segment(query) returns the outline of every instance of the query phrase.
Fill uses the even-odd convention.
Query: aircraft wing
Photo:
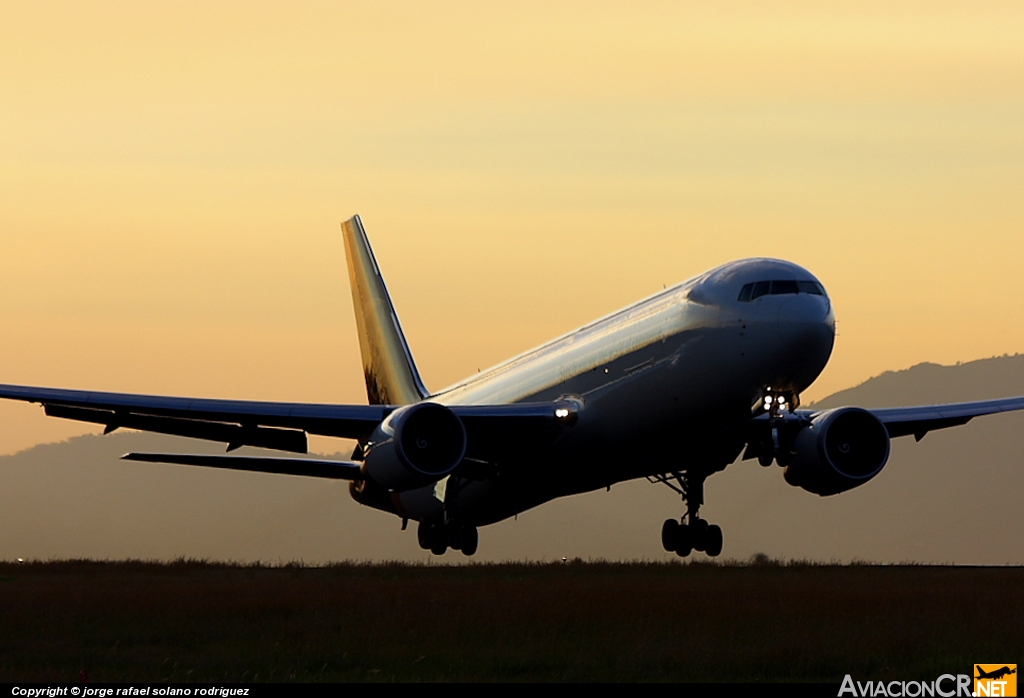
[[[309,404],[185,398],[0,385],[0,397],[42,404],[47,415],[105,425],[107,433],[120,427],[225,442],[232,449],[244,445],[301,453],[306,453],[306,433],[356,439],[369,434],[392,409],[386,406]]]
[[[348,405],[247,401],[155,396],[6,385],[0,385],[0,397],[42,404],[47,415],[105,425],[107,434],[119,427],[224,442],[232,450],[244,445],[300,453],[307,453],[307,434],[353,439],[367,438],[386,416],[399,407],[390,405]],[[509,449],[535,448],[552,442],[564,427],[574,423],[578,405],[568,401],[555,403],[521,403],[504,405],[454,406],[450,408],[462,419],[467,431],[467,456],[482,460],[493,460],[507,454]]]
[[[912,434],[919,441],[928,431],[965,424],[974,417],[998,413],[1024,410],[1024,396],[991,400],[924,406],[888,408],[875,408],[868,410],[873,414],[885,425],[891,438]]]
[[[918,442],[930,431],[966,424],[975,417],[1005,412],[1024,410],[1024,396],[972,402],[905,407],[881,408],[867,408],[870,412],[882,422],[891,438],[913,435]],[[771,421],[765,413],[749,421],[746,437],[749,444],[763,442],[769,438],[767,434],[774,424],[790,430],[799,430],[806,426],[818,415],[829,410],[802,409],[792,413],[785,413],[776,421]],[[744,459],[756,456],[756,451],[749,448]]]

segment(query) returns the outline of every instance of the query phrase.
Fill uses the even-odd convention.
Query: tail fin
[[[360,219],[358,215],[341,224],[345,246],[368,399],[370,404],[411,404],[424,398],[428,395],[413,361],[412,356]]]

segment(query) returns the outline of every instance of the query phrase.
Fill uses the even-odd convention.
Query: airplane
[[[875,409],[850,407],[822,410],[800,409],[800,395],[817,378],[832,355],[836,318],[830,297],[816,276],[792,262],[766,258],[743,259],[719,266],[434,393],[422,381],[359,215],[341,223],[368,399],[368,405],[287,403],[155,396],[0,385],[0,397],[41,404],[49,416],[104,425],[104,434],[125,428],[225,442],[228,453],[244,445],[305,455],[308,433],[357,441],[350,460],[260,456],[128,453],[126,460],[222,468],[347,480],[354,501],[400,517],[403,530],[416,520],[419,547],[441,556],[450,548],[472,556],[480,544],[478,529],[560,497],[611,487],[613,483],[642,478],[669,486],[680,495],[685,509],[679,518],[665,520],[661,532],[664,549],[684,557],[695,551],[718,557],[724,545],[721,528],[700,518],[705,479],[739,459],[782,465],[787,483],[824,497],[867,484],[888,463],[891,439],[964,424],[976,416],[1024,409],[1024,397],[940,405]]]
[[[1016,668],[1010,670],[1009,666],[1004,666],[991,672],[987,672],[977,666],[978,675],[974,678],[981,679],[993,679],[997,680],[1009,675],[1016,674]]]

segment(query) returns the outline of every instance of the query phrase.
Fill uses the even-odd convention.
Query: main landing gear
[[[473,526],[449,523],[421,521],[417,531],[419,544],[422,549],[429,550],[436,555],[443,555],[448,549],[459,550],[466,556],[472,556],[477,550],[479,539],[477,528]]]
[[[462,551],[464,555],[471,556],[477,551],[479,539],[477,527],[464,523],[459,513],[458,495],[468,482],[460,478],[448,478],[442,481],[443,489],[444,516],[442,520],[421,521],[418,527],[418,541],[421,548],[430,551],[436,555],[443,555],[449,548]]]
[[[651,481],[662,482],[680,494],[687,506],[687,514],[679,520],[669,519],[664,522],[662,529],[662,542],[666,551],[677,553],[681,557],[686,557],[694,550],[703,552],[714,558],[721,553],[723,545],[723,535],[720,527],[707,522],[698,516],[699,508],[703,502],[703,488],[706,477],[703,473],[677,472],[667,475],[657,476]]]

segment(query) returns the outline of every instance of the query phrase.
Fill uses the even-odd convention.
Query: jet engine
[[[810,425],[800,430],[795,439],[793,460],[785,471],[785,479],[790,484],[822,496],[840,493],[863,484],[879,473],[886,463],[890,452],[890,438],[886,427],[870,412],[861,408],[846,407],[828,411],[816,416]]]
[[[393,491],[404,491],[436,482],[450,473],[460,464],[466,451],[467,437],[465,428],[460,418],[448,408],[435,403],[423,402],[399,408],[390,414],[377,428],[364,448],[364,467],[368,476],[377,483]]]

